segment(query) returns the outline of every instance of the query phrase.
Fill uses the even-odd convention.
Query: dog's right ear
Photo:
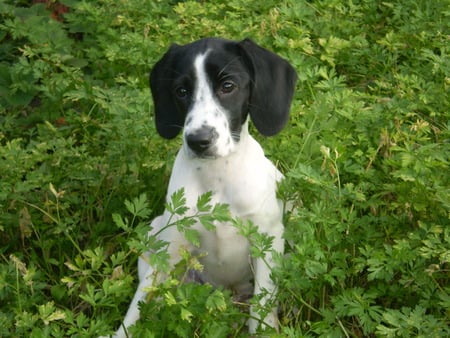
[[[183,127],[184,121],[184,117],[182,112],[178,110],[172,93],[172,85],[175,75],[172,66],[174,57],[181,46],[173,44],[165,54],[154,66],[150,74],[150,86],[154,104],[156,129],[161,136],[167,139],[171,139],[177,136]]]

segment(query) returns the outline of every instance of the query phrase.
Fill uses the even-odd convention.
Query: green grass
[[[272,275],[278,281],[281,329],[274,337],[444,337],[450,335],[449,110],[450,65],[449,54],[449,1],[334,1],[138,1],[89,1],[63,0],[67,13],[54,1],[33,5],[28,1],[1,0],[0,5],[0,337],[93,337],[110,333],[119,325],[136,286],[136,260],[147,247],[155,250],[154,263],[162,269],[167,267],[163,244],[145,237],[148,222],[162,210],[171,166],[181,140],[163,141],[154,129],[148,79],[149,70],[172,42],[186,43],[205,36],[220,36],[235,39],[250,38],[290,60],[300,75],[289,126],[280,135],[269,139],[257,136],[267,154],[287,176],[279,191],[281,197],[294,203],[297,212],[286,215],[286,254]],[[245,336],[246,305],[235,304],[228,293],[192,284],[180,285],[176,278],[172,278],[152,292],[152,301],[142,306],[143,319],[134,329],[137,337],[218,337]],[[224,217],[222,209],[209,206],[205,197],[203,221]],[[187,267],[197,267],[196,259],[187,255],[172,275],[182,277]],[[267,243],[246,225],[237,224],[248,232],[256,251]],[[182,194],[173,201],[174,212],[183,212]]]

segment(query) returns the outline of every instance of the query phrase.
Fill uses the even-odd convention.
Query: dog
[[[296,70],[283,58],[259,46],[249,39],[234,41],[216,38],[206,38],[186,45],[172,45],[151,71],[150,84],[154,105],[157,132],[164,138],[173,139],[182,131],[183,143],[176,157],[167,192],[168,200],[175,191],[183,188],[187,205],[190,209],[187,214],[195,214],[197,198],[204,193],[211,192],[211,202],[227,204],[232,215],[252,221],[258,227],[258,231],[273,237],[272,248],[274,252],[283,253],[284,247],[282,218],[283,207],[276,195],[277,184],[284,177],[266,157],[260,145],[248,132],[249,119],[263,136],[274,136],[284,127],[287,121],[297,78]],[[169,243],[168,250],[171,266],[175,265],[180,259],[179,248],[183,247],[200,256],[203,267],[200,278],[203,282],[231,289],[238,293],[246,293],[250,285],[254,294],[264,294],[261,301],[264,305],[277,290],[270,276],[273,265],[272,253],[268,253],[265,259],[251,257],[249,243],[232,224],[217,224],[215,231],[207,231],[200,223],[193,226],[200,234],[201,243],[199,249],[189,243],[176,227],[165,227],[169,221],[170,214],[167,210],[153,220],[151,226],[153,233],[161,229],[159,238]],[[141,257],[138,264],[140,282],[121,327],[114,337],[125,337],[127,328],[135,323],[139,317],[138,303],[145,299],[145,288],[151,286],[154,269]],[[250,333],[255,333],[260,324],[277,328],[278,322],[276,307],[264,318],[259,318],[258,313],[251,307],[248,328]]]

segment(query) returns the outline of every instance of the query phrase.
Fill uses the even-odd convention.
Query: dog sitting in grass
[[[193,246],[176,227],[165,227],[169,221],[170,213],[166,211],[150,223],[153,233],[163,229],[157,237],[167,242],[171,266],[175,265],[180,259],[180,247],[187,248],[193,255],[199,255],[203,269],[199,277],[202,282],[231,289],[237,294],[246,294],[250,287],[255,295],[263,294],[260,301],[262,306],[275,294],[276,288],[270,276],[273,265],[273,252],[282,253],[284,248],[282,216],[283,208],[276,195],[277,184],[284,177],[266,157],[260,145],[248,132],[249,119],[263,136],[276,135],[286,125],[297,78],[295,70],[286,60],[247,39],[239,42],[215,38],[207,38],[185,45],[172,45],[165,55],[155,65],[150,76],[150,84],[154,103],[156,128],[159,134],[166,139],[172,139],[182,132],[183,143],[175,161],[167,193],[168,198],[176,191],[184,188],[188,216],[195,214],[198,197],[211,191],[211,202],[227,204],[233,216],[252,221],[258,227],[258,231],[272,237],[272,251],[264,258],[251,258],[249,242],[231,223],[217,223],[214,231],[208,231],[199,223],[192,227],[200,233],[200,247]],[[142,257],[139,263],[140,282],[122,325],[113,337],[126,337],[128,328],[139,319],[138,303],[145,300],[145,289],[152,285],[154,270]],[[264,318],[260,318],[257,312],[251,307],[248,323],[249,333],[255,333],[258,327],[278,327],[277,311],[276,307]]]

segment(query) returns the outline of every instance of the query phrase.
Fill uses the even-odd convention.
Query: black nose
[[[207,151],[215,142],[218,136],[216,129],[211,127],[204,127],[193,132],[186,135],[186,141],[190,149],[196,153],[201,154]]]

